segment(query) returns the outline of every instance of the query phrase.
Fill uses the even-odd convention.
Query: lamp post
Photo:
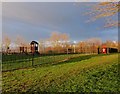
[[[34,59],[34,44],[31,44],[31,48],[32,56],[32,65],[33,67]]]
[[[65,46],[67,53],[65,54],[69,54],[69,49],[68,51],[69,47],[69,42],[66,42]]]
[[[73,44],[74,52],[75,54],[76,52],[76,44],[75,46],[76,42],[75,40],[74,42],[74,46]]]

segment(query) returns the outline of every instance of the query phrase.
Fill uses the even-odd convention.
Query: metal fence
[[[60,62],[63,62],[71,58],[74,58],[79,56],[82,54],[30,54],[20,53],[22,54],[18,53],[20,54],[2,54],[2,71],[9,71],[19,69],[27,68],[35,66],[47,65],[56,64]]]
[[[82,54],[78,52],[72,52],[74,53],[67,51],[69,52],[60,53],[56,53],[55,51],[48,53],[35,53],[33,54],[29,52],[27,53],[20,53],[15,51],[15,52],[13,51],[11,51],[15,53],[12,53],[2,52],[2,71],[9,71],[23,68],[27,68],[35,66],[47,65],[56,64],[60,62],[63,62],[71,58],[74,58],[82,55],[89,54],[97,54],[102,53],[101,50],[102,52],[102,48],[101,48],[99,49],[98,49],[94,52],[90,53],[92,52],[88,52],[86,51],[82,52]],[[109,48],[111,50],[109,51],[110,53],[114,52],[118,52],[117,49]],[[99,51],[100,49],[100,53]]]
[[[32,59],[33,61],[32,56],[30,53],[29,55],[25,54],[2,54],[2,71],[14,70],[15,69],[23,68],[27,67],[32,66]]]

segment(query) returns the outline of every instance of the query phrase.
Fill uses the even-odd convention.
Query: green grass
[[[16,69],[27,68],[32,67],[38,65],[38,66],[41,65],[49,64],[53,64],[66,59],[73,58],[80,56],[83,56],[83,54],[75,54],[63,55],[59,55],[45,56],[34,56],[33,62],[34,61],[32,64],[32,56],[31,55],[27,55],[23,54],[24,55],[3,55],[2,68],[3,71],[12,70]]]
[[[34,68],[24,69],[8,72],[3,72],[3,77],[2,88],[3,93],[8,92],[16,92],[14,93],[20,92],[24,92],[28,93],[33,92],[45,92],[43,91],[50,92],[120,92],[119,85],[120,80],[118,76],[118,54],[113,54],[111,55],[104,55],[89,57],[91,56],[84,57],[79,57],[75,59],[72,59],[66,62],[63,62],[58,64],[46,66],[36,67]]]

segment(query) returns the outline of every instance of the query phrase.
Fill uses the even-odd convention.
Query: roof
[[[33,41],[29,44],[40,44],[38,42],[34,41]]]

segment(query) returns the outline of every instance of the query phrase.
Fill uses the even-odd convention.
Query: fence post
[[[34,52],[32,55],[32,67],[34,64]]]

